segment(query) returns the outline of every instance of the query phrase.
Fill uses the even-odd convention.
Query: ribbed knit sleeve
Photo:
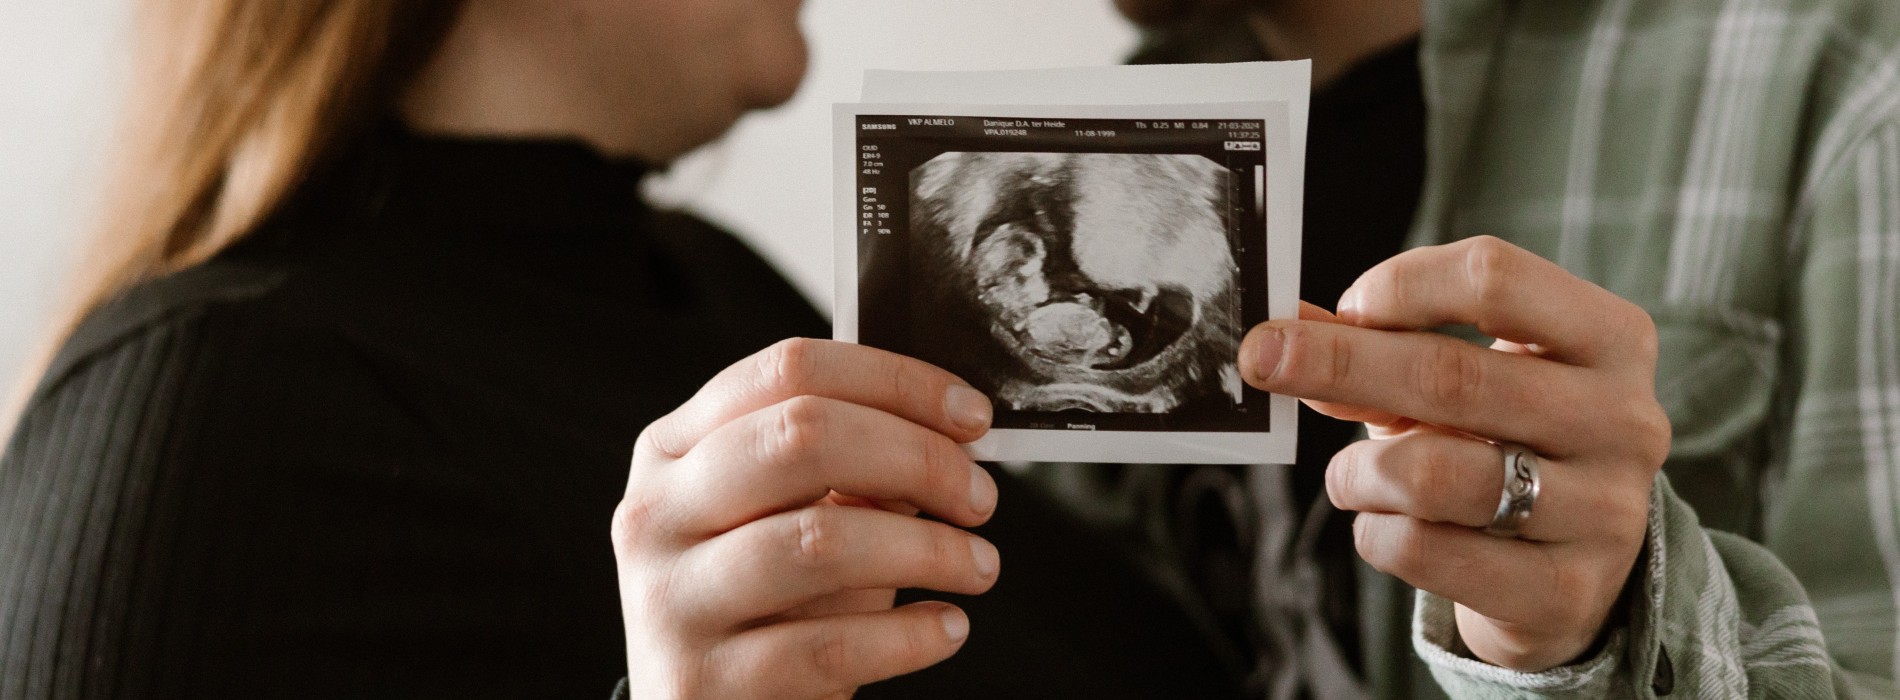
[[[146,613],[167,595],[176,559],[176,514],[171,497],[182,478],[170,458],[189,426],[174,421],[194,373],[201,371],[206,327],[201,316],[154,325],[126,337],[47,384],[23,416],[0,462],[0,697],[6,700],[129,697],[142,695],[160,645],[156,620]]]
[[[275,296],[254,297],[237,281],[186,281],[213,290],[143,293],[80,330],[40,387],[0,463],[0,700],[73,700],[174,697],[373,698],[598,697],[625,668],[606,521],[624,480],[624,446],[591,458],[560,451],[563,432],[584,418],[551,417],[522,399],[504,403],[474,398],[438,372],[450,363],[390,353]]]

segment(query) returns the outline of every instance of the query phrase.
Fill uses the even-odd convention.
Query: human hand
[[[996,508],[996,484],[958,445],[984,435],[992,415],[988,400],[952,375],[926,363],[862,345],[794,338],[726,368],[677,410],[649,426],[638,439],[627,491],[614,516],[613,531],[628,642],[630,687],[642,698],[847,698],[858,686],[927,667],[953,655],[967,636],[969,620],[956,606],[928,601],[893,609],[894,588],[913,588],[979,594],[993,586],[999,567],[995,546],[954,526],[914,517],[920,509],[961,527],[982,524]]]
[[[1543,259],[1495,238],[1483,237],[1403,253],[1369,270],[1342,298],[1337,318],[1308,304],[1300,321],[1267,322],[1249,332],[1240,352],[1243,377],[1258,389],[1300,397],[1324,415],[1367,423],[1372,439],[1348,446],[1331,461],[1325,474],[1329,497],[1340,509],[1360,511],[1354,524],[1356,549],[1372,566],[1455,602],[1458,631],[1470,651],[1482,661],[1520,671],[1540,671],[1577,660],[1597,642],[1643,547],[1650,487],[1670,448],[1670,423],[1653,395],[1658,336],[1645,311]],[[1499,508],[1505,480],[1501,448],[1492,441],[1523,444],[1539,456],[1541,492],[1516,539],[1485,534]],[[1497,341],[1488,349],[1423,330],[1450,324],[1471,324]]]

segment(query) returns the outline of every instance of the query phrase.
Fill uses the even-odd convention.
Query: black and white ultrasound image
[[[949,369],[994,399],[998,427],[1064,430],[1266,430],[1266,395],[1244,386],[1235,363],[1240,340],[1265,301],[1249,310],[1244,290],[1264,290],[1264,228],[1256,208],[1254,167],[1219,162],[1202,153],[1077,152],[945,151],[908,169],[907,230],[901,246],[884,239],[861,249],[886,259],[861,267],[860,310],[870,342],[881,320],[900,351]],[[900,317],[908,328],[889,328]]]

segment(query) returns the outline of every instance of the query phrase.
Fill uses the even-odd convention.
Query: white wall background
[[[694,208],[740,232],[791,276],[810,298],[828,308],[830,291],[829,104],[857,99],[859,73],[866,68],[923,69],[994,69],[1106,64],[1115,61],[1132,47],[1134,35],[1114,14],[1109,0],[955,0],[949,3],[908,0],[809,0],[804,21],[814,47],[812,71],[799,98],[784,108],[748,118],[726,140],[688,159],[655,188],[656,195]],[[0,0],[0,398],[10,394],[22,378],[23,365],[41,342],[89,224],[115,123],[128,41],[127,0]]]
[[[76,257],[89,212],[94,208],[106,154],[106,137],[115,128],[128,32],[123,0],[0,0],[0,403],[12,395],[29,355],[38,350],[55,304],[64,299],[64,281]]]

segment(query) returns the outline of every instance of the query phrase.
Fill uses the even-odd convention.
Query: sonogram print
[[[1242,389],[1235,362],[1242,331],[1238,266],[1226,218],[1230,171],[1199,155],[960,152],[940,155],[911,172],[910,270],[915,275],[911,314],[916,355],[958,373],[1009,410],[1155,414],[1206,403],[1240,404]]]

